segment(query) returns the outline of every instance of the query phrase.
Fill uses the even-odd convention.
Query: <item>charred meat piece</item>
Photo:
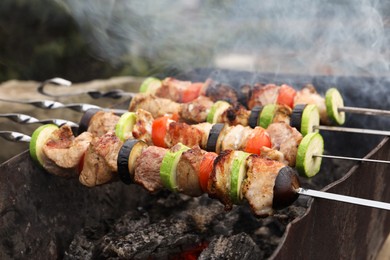
[[[239,104],[231,106],[226,110],[224,111],[221,117],[221,123],[226,123],[230,125],[248,125],[248,119],[251,112],[252,111],[248,110],[243,106]]]
[[[176,110],[179,111],[180,118],[184,121],[188,123],[198,123],[205,122],[207,118],[207,116],[213,104],[213,102],[210,98],[203,96],[199,96],[199,97],[190,102],[181,104],[181,110]]]
[[[298,90],[294,99],[294,106],[298,104],[312,104],[316,105],[319,110],[320,115],[321,123],[326,124],[330,124],[330,120],[327,115],[326,108],[325,99],[320,95],[317,92],[313,85],[309,84],[299,91]]]
[[[238,102],[238,94],[236,90],[231,86],[224,84],[216,82],[216,81],[209,80],[205,82],[207,83],[205,95],[215,102],[219,100],[224,100],[230,103],[234,104]]]
[[[138,109],[136,112],[136,116],[137,118],[132,131],[132,134],[135,139],[137,139],[141,140],[145,142],[149,145],[153,145],[151,136],[152,132],[152,124],[154,119],[151,114],[147,111],[142,109]]]
[[[59,130],[54,131],[43,147],[43,167],[49,172],[55,175],[63,177],[74,177],[78,175],[78,167],[81,159],[88,147],[92,139],[91,133],[85,132],[75,138],[71,129],[68,125],[64,125],[58,129]]]
[[[252,90],[251,96],[248,102],[248,108],[251,109],[256,106],[263,106],[269,104],[275,104],[278,96],[280,87],[273,84],[261,85],[263,84],[255,84]]]
[[[248,166],[246,179],[244,180],[242,188],[244,196],[249,203],[253,212],[259,216],[267,216],[273,213],[272,205],[273,201],[273,191],[275,183],[275,180],[278,174],[279,170],[285,166],[283,163],[278,162],[262,158],[256,155],[250,155],[247,159],[247,166]]]
[[[93,136],[98,137],[103,135],[107,133],[108,132],[113,132],[115,131],[115,127],[120,117],[111,112],[99,111],[93,115],[93,116],[90,121],[87,131],[91,133]]]
[[[177,175],[176,179],[178,187],[178,191],[190,196],[199,196],[203,193],[200,186],[198,174],[201,162],[206,151],[200,149],[198,146],[193,147],[193,148],[183,152],[178,163],[176,171]]]
[[[117,159],[119,151],[123,143],[118,139],[114,133],[109,132],[104,135],[100,137],[95,137],[90,144],[85,154],[83,166],[79,179],[81,183],[89,187],[91,187],[109,182],[113,180],[117,177]]]
[[[136,161],[134,180],[137,183],[141,185],[150,192],[154,192],[159,190],[163,188],[163,185],[160,176],[160,167],[165,154],[169,150],[154,146],[150,146],[145,149]]]
[[[203,140],[205,137],[203,136],[203,132],[197,128],[192,126],[185,123],[177,122],[173,121],[169,123],[167,134],[164,140],[165,140],[167,147],[171,147],[179,143],[183,143],[185,145],[190,147],[194,146],[198,146],[202,145]]]
[[[147,111],[151,113],[154,118],[161,117],[168,114],[180,113],[181,109],[181,104],[175,102],[168,99],[156,97],[155,95],[151,94],[143,94],[141,93],[132,98],[128,110],[133,112],[139,110],[137,109],[142,109]]]
[[[298,147],[303,137],[296,129],[283,122],[274,123],[270,124],[266,130],[270,137],[271,138],[272,148],[279,151],[284,155],[284,159],[287,161],[289,166],[295,166],[296,157],[297,153]]]

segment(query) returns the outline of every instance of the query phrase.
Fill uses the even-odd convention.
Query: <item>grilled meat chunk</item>
[[[140,140],[145,141],[148,145],[152,145],[153,144],[151,136],[152,132],[152,124],[154,119],[151,114],[147,111],[142,109],[138,109],[136,112],[136,116],[137,118],[134,126],[132,132],[133,137]]]
[[[180,118],[184,121],[188,123],[198,123],[205,122],[208,114],[212,105],[213,105],[213,101],[209,98],[204,96],[199,96],[199,97],[190,102],[181,104],[181,110],[176,110],[179,111]]]
[[[264,158],[276,161],[281,162],[287,165],[289,162],[285,160],[284,154],[277,150],[271,148],[265,147],[261,147],[260,150],[260,155],[263,159]]]
[[[253,212],[259,216],[267,216],[273,213],[272,205],[273,199],[273,190],[276,178],[278,174],[279,170],[285,166],[284,164],[279,162],[262,158],[256,155],[250,155],[247,159],[247,164],[248,168],[247,172],[247,176],[243,183],[242,187],[244,196],[249,203]]]
[[[187,124],[179,122],[178,122],[173,121],[169,122],[167,134],[164,140],[167,146],[167,147],[171,147],[179,143],[181,143],[189,147],[195,146],[198,145],[198,146],[202,145],[203,139],[204,139],[203,132],[197,128]]]
[[[187,89],[190,87],[191,83],[190,81],[183,81],[170,77],[168,77],[163,80],[162,79],[162,84],[160,88],[158,88],[156,92],[156,96],[166,98],[172,100],[176,102],[181,102],[182,100],[182,93]]]
[[[79,179],[82,184],[86,186],[91,187],[99,185],[104,184],[111,181],[117,177],[117,160],[118,154],[120,149],[123,144],[117,136],[112,132],[108,132],[102,136],[93,138],[93,139],[85,154],[83,166]]]
[[[194,146],[193,148],[183,152],[178,163],[176,171],[177,175],[176,179],[178,187],[178,191],[190,196],[198,196],[202,195],[202,191],[199,183],[199,179],[198,175],[201,161],[202,161],[203,157],[206,152],[198,147],[200,146]]]
[[[154,119],[155,118],[161,117],[167,114],[180,113],[181,109],[181,104],[175,102],[168,99],[163,98],[159,98],[152,94],[143,94],[141,93],[132,98],[129,107],[128,111],[137,111],[138,109],[142,109],[150,112]]]
[[[295,166],[296,156],[299,145],[302,139],[302,135],[294,128],[283,122],[274,123],[270,124],[266,130],[270,136],[272,145],[272,149],[278,150],[284,155],[284,159],[287,161],[289,166]]]
[[[289,125],[290,123],[290,118],[292,113],[292,109],[289,107],[285,105],[277,105],[276,108],[273,120],[273,122],[284,122]]]
[[[216,82],[212,80],[207,80],[206,83],[205,90],[206,88],[205,95],[208,97],[213,101],[215,102],[219,100],[224,100],[228,102],[233,104],[237,103],[238,99],[238,94],[236,90],[232,87],[228,85]]]
[[[235,125],[237,126],[232,126],[226,127],[227,129],[220,134],[224,134],[221,145],[223,151],[224,150],[229,150],[227,149],[236,150],[243,150],[245,147],[247,140],[251,133],[253,133],[253,129],[249,127],[250,126],[245,127],[241,125]]]
[[[273,84],[261,85],[263,84],[255,84],[252,90],[252,94],[248,102],[248,108],[251,109],[255,106],[263,106],[269,104],[275,104],[279,93],[280,86],[277,86]]]
[[[246,109],[244,106],[238,104],[236,105],[231,106],[226,110],[225,110],[221,116],[221,118],[220,122],[222,123],[226,123],[230,125],[248,125],[248,119],[251,112],[251,111]]]
[[[233,204],[230,197],[231,170],[232,163],[234,158],[234,150],[226,150],[221,152],[219,156],[215,159],[214,163],[214,167],[209,179],[208,188],[209,192],[209,196],[219,199],[225,206],[226,211],[227,210],[231,209]]]
[[[208,139],[210,131],[213,125],[209,123],[198,123],[200,124],[191,125],[195,128],[196,128],[201,131],[201,134],[202,138],[199,146],[203,149],[206,149]]]
[[[111,112],[99,111],[93,115],[93,116],[90,121],[87,131],[91,133],[93,136],[98,137],[103,135],[107,133],[108,132],[113,132],[115,131],[115,127],[120,117]]]
[[[318,94],[313,85],[309,84],[299,91],[298,90],[294,99],[294,106],[298,104],[312,104],[316,105],[319,110],[321,123],[326,124],[330,124],[330,120],[327,115],[326,108],[325,99],[321,96]]]
[[[92,139],[91,133],[85,132],[75,138],[71,129],[68,125],[64,125],[58,129],[59,130],[54,131],[45,144],[42,148],[43,150],[43,167],[49,172],[55,175],[63,177],[74,177],[78,175],[78,167],[81,159],[88,147]]]
[[[154,192],[163,188],[163,185],[160,176],[160,167],[165,154],[169,150],[154,146],[149,146],[142,152],[141,156],[138,157],[136,161],[134,180],[137,183],[141,185],[150,192]]]

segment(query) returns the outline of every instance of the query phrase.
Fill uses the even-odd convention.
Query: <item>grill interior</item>
[[[0,259],[25,257],[38,258],[95,259],[116,258],[165,258],[180,259],[191,256],[197,256],[201,259],[220,258],[260,259],[265,258],[285,259],[292,256],[317,257],[327,253],[339,258],[345,256],[374,256],[389,232],[390,216],[383,211],[369,208],[321,200],[314,201],[303,196],[292,206],[279,212],[274,216],[263,219],[255,218],[246,205],[238,206],[226,213],[220,203],[205,196],[193,198],[164,191],[152,195],[135,185],[127,186],[121,183],[114,183],[91,189],[81,186],[77,180],[65,180],[47,174],[33,164],[26,152],[1,165],[0,186],[0,214]],[[179,77],[192,80],[203,80],[209,76],[237,87],[245,83],[264,82],[287,83],[299,88],[307,83],[312,83],[322,93],[331,86],[337,86],[344,97],[346,106],[385,108],[387,99],[385,87],[389,85],[387,79],[335,77],[314,77],[287,75],[255,75],[245,72],[200,69]],[[390,202],[390,191],[385,189],[385,182],[389,181],[388,166],[383,164],[368,164],[356,165],[350,162],[324,159],[321,172],[311,180],[302,180],[302,187],[321,189],[330,184],[326,189],[343,194]],[[373,158],[390,160],[386,152],[390,146],[387,140],[377,136],[323,132],[326,154],[361,157],[371,152]],[[349,115],[345,126],[379,129],[388,128],[388,121],[382,118],[357,115]],[[340,237],[343,243],[333,245]],[[365,93],[368,85],[371,92]]]

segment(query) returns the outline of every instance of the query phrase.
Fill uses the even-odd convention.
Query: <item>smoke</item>
[[[390,12],[388,1],[317,1],[309,0],[291,1],[287,0],[277,1],[239,0],[213,1],[189,0],[185,1],[117,0],[62,0],[70,13],[79,24],[98,56],[113,63],[131,62],[133,58],[151,60],[153,65],[160,68],[171,68],[192,69],[198,67],[231,68],[265,72],[287,72],[313,75],[320,74],[366,75],[372,76],[383,75],[389,71],[389,35],[387,25],[388,21],[384,19]]]

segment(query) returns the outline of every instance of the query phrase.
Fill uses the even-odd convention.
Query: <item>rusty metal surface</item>
[[[0,165],[0,259],[61,259],[64,251],[68,246],[75,233],[87,224],[104,219],[116,218],[123,214],[126,208],[135,206],[142,198],[141,193],[137,192],[138,188],[134,185],[128,186],[118,182],[91,189],[81,185],[77,179],[69,180],[50,175],[34,165],[27,152],[26,152]],[[131,194],[140,194],[130,200]]]
[[[284,236],[284,240],[272,256],[273,259],[374,259],[390,232],[390,215],[388,211],[319,199],[315,199],[311,204],[307,213],[301,218],[296,220],[289,225]],[[344,178],[330,185],[324,189],[330,192],[370,199],[390,202],[390,190],[388,186],[390,182],[390,166],[386,164],[376,164],[364,163],[359,166],[352,168]],[[386,160],[390,160],[390,143],[387,137],[367,157]]]

